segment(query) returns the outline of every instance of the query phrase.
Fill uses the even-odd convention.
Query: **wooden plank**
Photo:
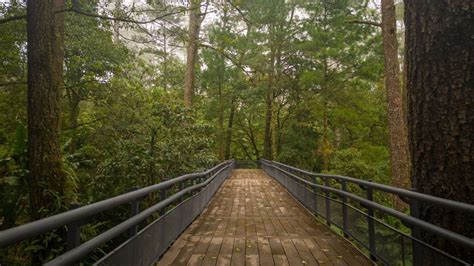
[[[281,240],[281,243],[285,251],[285,253],[287,257],[290,264],[291,265],[303,265],[303,260],[300,256],[291,239],[290,238],[286,238]]]
[[[273,261],[274,259],[275,266],[288,266],[290,265],[286,256],[284,255],[273,255]]]
[[[258,249],[259,259],[260,265],[267,266],[273,266],[274,264],[270,244],[267,238],[260,237],[259,236],[257,240],[258,244]]]
[[[245,232],[246,236],[255,236],[256,234],[256,227],[255,222],[253,217],[246,217],[245,220]]]
[[[209,246],[212,239],[212,237],[201,237],[201,238],[193,253],[194,254],[205,254]]]
[[[246,249],[246,255],[258,255],[258,246],[257,237],[255,236],[249,236],[251,237],[246,237],[246,241],[245,245]]]
[[[241,237],[239,237],[234,239],[234,243],[232,257],[231,265],[242,266],[240,265],[245,265],[245,238]]]
[[[236,236],[245,236],[245,218],[243,217],[239,217],[237,220],[237,227],[235,233]]]
[[[218,255],[219,255],[221,247],[222,241],[223,243],[223,238],[221,237],[213,237],[211,241],[203,260],[202,265],[209,266],[217,265],[216,264]]]
[[[297,250],[300,255],[303,264],[316,265],[318,264],[315,259],[312,255],[305,243],[302,239],[297,238],[293,238],[292,241]]]
[[[165,254],[160,261],[161,262],[157,264],[160,265],[169,265],[177,258],[179,254],[186,245],[187,243],[187,241],[180,238],[181,239],[176,240],[175,242],[170,249],[170,251],[165,253]]]
[[[186,265],[193,253],[196,247],[200,240],[200,237],[196,236],[193,236],[189,238],[189,240],[186,245],[181,251],[173,263],[173,265]],[[165,265],[167,264],[163,264],[161,265]],[[168,251],[169,252],[172,250]]]
[[[190,266],[197,266],[202,264],[202,260],[203,256],[202,254],[193,254],[190,258],[187,264],[185,265]]]
[[[231,259],[233,250],[234,242],[234,238],[230,237],[224,237],[218,257],[216,265],[230,265],[231,263]]]
[[[271,249],[271,251],[273,255],[286,255],[282,245],[280,239],[276,237],[271,237],[269,238],[269,242]]]
[[[303,240],[315,259],[316,259],[319,264],[328,263],[329,263],[329,258],[313,240],[314,239],[308,238],[303,239]]]
[[[258,255],[252,254],[254,255],[246,255],[246,260],[245,265],[248,266],[256,266],[260,265],[259,263],[259,259]]]

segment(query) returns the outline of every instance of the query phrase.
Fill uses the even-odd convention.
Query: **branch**
[[[234,58],[231,57],[222,51],[210,45],[202,43],[198,44],[202,47],[207,48],[213,50],[217,52],[231,61],[233,65],[241,69],[246,75],[250,77],[251,75],[251,73],[245,69],[242,65],[236,62]]]
[[[184,9],[177,11],[171,12],[158,16],[153,19],[146,21],[138,21],[133,19],[127,18],[113,17],[102,15],[90,13],[88,13],[79,9],[72,7],[74,8],[70,8],[62,10],[57,11],[57,13],[68,12],[73,12],[82,15],[101,19],[131,23],[140,24],[146,24],[151,23],[169,16],[182,13],[183,13],[189,10]],[[14,16],[12,17],[0,19],[0,24],[8,23],[9,22],[24,19],[26,19],[26,14],[24,15]]]
[[[26,13],[25,15],[11,16],[13,17],[4,18],[0,19],[0,24],[9,23],[7,22],[15,21],[19,20],[26,19]]]
[[[102,120],[106,119],[108,117],[102,117],[98,118],[94,120],[80,124],[79,124],[75,126],[62,129],[63,131],[72,130],[86,125],[93,124]]]
[[[348,20],[350,21],[346,21],[346,23],[357,24],[362,24],[374,26],[379,27],[381,27],[381,23],[373,21],[357,20]]]
[[[151,23],[169,16],[181,13],[188,11],[187,9],[171,12],[158,16],[153,19],[146,21],[139,21],[132,19],[128,18],[112,17],[103,15],[88,13],[78,9],[74,8],[70,8],[60,12],[64,12],[71,11],[81,15],[103,19],[107,20],[118,21],[137,24],[146,24]]]
[[[231,0],[228,0],[230,1],[226,1],[235,9],[236,9],[239,14],[247,25],[251,25],[252,24],[251,22],[242,11],[242,10],[235,5],[233,4]]]
[[[4,83],[0,83],[0,87],[5,87],[15,85],[25,85],[28,83],[25,81],[21,81],[17,82],[12,82]]]

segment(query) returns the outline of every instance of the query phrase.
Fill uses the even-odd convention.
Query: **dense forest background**
[[[84,0],[66,1],[66,6],[54,12],[64,17],[64,64],[59,96],[59,147],[64,184],[60,193],[52,189],[46,192],[51,203],[31,214],[28,157],[28,140],[27,43],[26,2],[18,0],[0,1],[0,190],[0,230],[68,209],[70,203],[89,204],[127,191],[135,187],[145,187],[184,173],[199,171],[226,159],[252,160],[269,159],[316,172],[335,173],[407,188],[409,183],[407,145],[403,39],[403,4],[386,0],[380,1],[326,0],[316,1],[205,1],[193,0],[189,3],[147,0],[88,1]],[[111,224],[97,223],[83,230],[84,238]],[[21,252],[47,249],[47,242],[29,244]],[[395,206],[401,204],[395,199],[380,199],[384,204]],[[46,255],[53,256],[63,250],[59,247]]]

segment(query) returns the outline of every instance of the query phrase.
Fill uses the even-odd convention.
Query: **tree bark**
[[[198,41],[201,21],[200,20],[200,8],[201,0],[191,0],[190,5],[188,31],[187,57],[186,64],[186,69],[184,87],[184,102],[186,107],[191,107],[193,99],[194,91],[195,69],[196,61],[197,57]]]
[[[266,110],[265,119],[264,143],[263,157],[268,160],[273,160],[272,141],[272,125],[273,117],[272,119],[273,111],[273,99],[275,67],[275,51],[272,46],[270,49],[270,67],[269,72],[268,83],[265,95]],[[274,38],[269,38],[272,39]]]
[[[407,64],[407,76],[409,124],[409,137],[412,171],[412,183],[418,192],[468,203],[474,204],[474,50],[472,38],[474,34],[474,1],[429,1],[405,0],[405,13]],[[462,234],[470,238],[474,238],[474,216],[452,211],[427,204],[420,204],[419,211],[420,218],[431,223]],[[474,250],[465,248],[429,233],[421,232],[422,239],[428,243],[470,263],[474,257]],[[432,256],[424,256],[424,264],[429,265],[434,263]]]
[[[402,95],[400,80],[400,74],[398,58],[398,43],[396,33],[396,17],[394,0],[382,0],[382,30],[385,67],[384,69],[386,94],[387,98],[387,110],[390,150],[392,183],[395,187],[404,188],[409,188],[409,169],[408,142],[406,130],[406,125],[403,112]]]
[[[76,130],[78,126],[78,120],[80,109],[79,110],[79,105],[81,100],[79,94],[80,93],[72,88],[68,90],[69,102],[69,127],[73,129],[71,133],[71,138],[69,146],[69,153],[73,155],[76,151],[77,147],[77,137]]]
[[[231,150],[232,136],[233,124],[235,112],[236,105],[235,107],[235,99],[233,98],[231,102],[228,124],[226,135],[225,152],[225,160],[229,160],[231,157]]]
[[[55,196],[63,194],[65,180],[61,164],[61,158],[59,140],[59,113],[60,88],[63,78],[64,42],[64,13],[55,11],[64,9],[64,0],[46,0],[42,1],[30,0],[27,3],[27,36],[28,44],[27,48],[28,68],[28,150],[30,185],[31,214],[34,219],[39,219],[55,210],[54,203],[58,201]]]
[[[271,130],[272,126],[273,101],[273,96],[272,81],[269,81],[269,83],[265,97],[266,105],[265,123],[264,140],[264,152],[263,157],[268,160],[272,160],[272,153],[273,155],[272,148],[272,134]],[[273,79],[273,74],[271,74],[269,78],[269,79]]]

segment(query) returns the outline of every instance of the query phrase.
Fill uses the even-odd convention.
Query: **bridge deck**
[[[279,183],[267,175],[261,170],[246,170],[240,169],[234,171],[233,175],[226,181],[216,194],[206,209],[180,237],[160,260],[158,265],[316,265],[372,265],[372,263],[362,255],[348,242],[317,221],[300,205],[295,201]]]

